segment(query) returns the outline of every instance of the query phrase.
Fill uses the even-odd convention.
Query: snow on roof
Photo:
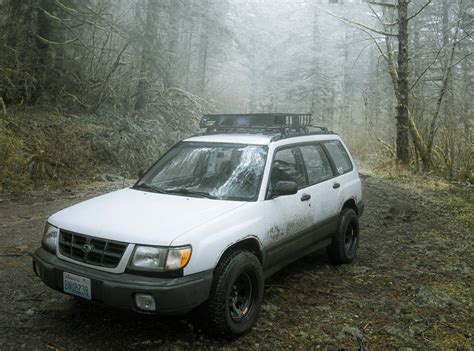
[[[204,142],[231,143],[242,144],[264,145],[268,145],[274,135],[256,134],[244,134],[240,133],[236,134],[225,133],[223,134],[211,134],[194,136],[186,139],[183,141]]]

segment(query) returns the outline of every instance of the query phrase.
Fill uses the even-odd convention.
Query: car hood
[[[69,207],[49,217],[49,223],[60,228],[74,232],[123,242],[152,245],[170,245],[174,238],[204,224],[209,221],[246,204],[245,202],[229,201],[145,192],[132,189],[123,189],[94,198]]]

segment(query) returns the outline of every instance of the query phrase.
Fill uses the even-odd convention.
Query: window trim
[[[286,144],[278,147],[274,149],[270,165],[269,173],[267,179],[267,185],[266,185],[264,201],[271,200],[269,195],[269,191],[272,168],[275,158],[276,154],[280,151],[286,149],[294,148],[298,148],[298,151],[301,155],[304,168],[305,176],[307,184],[306,186],[298,189],[298,191],[314,186],[335,178],[339,176],[337,170],[333,161],[323,144],[324,141],[319,140],[317,141],[310,141],[302,142],[291,144]],[[306,163],[302,154],[300,147],[308,145],[320,145],[323,151],[328,159],[330,163],[333,176],[325,180],[309,185],[309,181],[307,173],[307,168]],[[335,139],[328,141],[334,141]]]
[[[321,141],[323,147],[333,167],[333,172],[336,176],[334,177],[338,177],[351,172],[354,170],[354,164],[348,151],[344,145],[340,140],[336,139],[330,139],[332,140],[327,140]],[[351,165],[350,169],[341,173],[338,172],[337,167],[329,151],[325,145],[332,142],[337,142],[342,148],[346,154]]]

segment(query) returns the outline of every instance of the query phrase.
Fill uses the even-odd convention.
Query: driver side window
[[[276,151],[272,165],[270,179],[270,190],[274,188],[277,182],[282,181],[292,181],[296,183],[299,189],[307,186],[304,170],[304,165],[301,153],[298,147],[292,147]]]

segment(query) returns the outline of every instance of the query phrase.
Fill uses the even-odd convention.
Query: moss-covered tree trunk
[[[399,25],[398,42],[398,68],[397,66],[398,79],[397,112],[397,126],[396,124],[397,131],[396,142],[397,140],[396,156],[400,164],[404,165],[408,165],[410,159],[409,152],[409,111],[408,107],[409,101],[409,60],[408,47],[409,43],[408,28],[408,8],[409,0],[398,0],[397,8]]]

